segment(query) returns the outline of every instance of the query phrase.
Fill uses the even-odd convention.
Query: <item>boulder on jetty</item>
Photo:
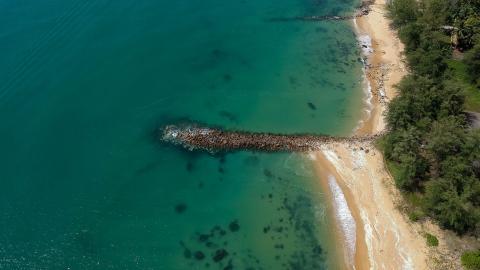
[[[210,152],[247,150],[269,152],[305,152],[319,150],[321,146],[338,142],[368,142],[377,138],[381,134],[360,137],[356,136],[352,137],[337,137],[325,135],[297,134],[293,134],[289,135],[283,134],[237,131],[231,131],[193,125],[180,127],[182,126],[169,125],[164,128],[162,134],[162,141],[182,146],[190,150],[205,150]]]

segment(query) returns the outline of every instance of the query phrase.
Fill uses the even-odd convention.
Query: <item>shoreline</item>
[[[355,221],[356,238],[353,265],[345,259],[346,269],[427,269],[428,249],[422,235],[407,221],[405,216],[397,209],[395,201],[400,195],[394,186],[393,181],[385,167],[382,154],[370,143],[333,143],[314,153],[314,161],[317,175],[321,178],[322,187],[329,193],[330,201],[335,209],[334,196],[328,186],[328,178],[333,177],[341,188],[352,217]],[[364,55],[367,59],[364,70],[365,82],[365,105],[359,124],[353,131],[353,135],[363,135],[379,133],[385,130],[385,123],[383,117],[388,101],[396,96],[394,87],[406,73],[405,65],[402,60],[403,46],[397,36],[389,26],[389,21],[385,16],[385,0],[376,0],[371,6],[371,11],[368,15],[353,19],[353,25]],[[340,242],[337,246],[343,251],[343,255],[348,252],[346,245],[347,238],[337,217],[336,235]],[[336,212],[331,215],[336,217]]]
[[[363,227],[356,222],[360,218],[358,209],[352,199],[353,197],[349,189],[345,186],[343,181],[338,180],[342,178],[337,172],[334,165],[324,159],[323,155],[316,153],[310,158],[314,163],[315,174],[320,177],[321,181],[319,181],[322,189],[325,191],[326,199],[329,203],[327,208],[329,217],[336,217],[332,224],[335,224],[333,231],[334,236],[332,237],[337,240],[334,244],[338,258],[336,257],[338,264],[342,266],[340,269],[351,269],[355,266],[355,269],[369,269],[369,261],[361,259],[368,257],[368,250],[362,245],[366,241]],[[329,186],[329,182],[330,177],[334,177],[334,179],[340,188],[345,200],[351,215],[356,223],[354,234],[355,238],[355,252],[352,258],[348,258],[348,247],[346,246],[347,242],[344,237],[345,234],[340,227],[337,218],[337,210],[334,205],[334,195]]]

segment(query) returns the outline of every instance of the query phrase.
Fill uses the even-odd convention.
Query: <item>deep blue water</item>
[[[265,154],[245,152],[214,156],[202,153],[194,153],[161,144],[158,140],[158,128],[165,124],[181,121],[193,121],[250,131],[344,133],[351,129],[357,119],[361,102],[361,65],[353,31],[348,22],[271,22],[271,18],[305,15],[333,15],[351,11],[356,1],[312,0],[244,0],[240,1],[198,0],[169,1],[161,0],[97,0],[2,0],[0,7],[0,269],[230,269],[318,269],[335,267],[335,251],[330,238],[331,222],[324,214],[325,203],[307,158],[297,154]]]

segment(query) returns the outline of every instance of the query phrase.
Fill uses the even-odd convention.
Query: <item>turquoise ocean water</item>
[[[252,131],[293,132],[313,132],[344,135],[354,126],[360,112],[362,94],[361,64],[353,30],[348,22],[272,22],[271,18],[311,15],[334,15],[352,11],[355,0],[242,0],[238,1],[200,0],[108,0],[2,0],[0,7],[0,269],[318,269],[335,268],[335,253],[331,237],[332,225],[325,213],[325,202],[307,157],[294,154],[266,154],[246,152],[212,155],[188,152],[158,142],[158,128],[165,124],[192,120],[225,127]]]

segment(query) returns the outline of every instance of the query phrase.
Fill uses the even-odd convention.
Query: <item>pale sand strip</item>
[[[329,175],[335,176],[346,197],[347,203],[355,220],[357,236],[355,262],[355,269],[427,269],[427,256],[428,250],[424,239],[418,230],[413,227],[396,207],[393,199],[400,197],[393,185],[393,180],[385,169],[382,154],[371,145],[358,143],[337,143],[326,147],[316,154],[316,160],[317,170],[323,182],[328,180]],[[356,130],[356,134],[365,134],[383,131],[385,127],[383,116],[387,102],[395,96],[394,86],[406,72],[401,53],[403,48],[395,33],[390,29],[388,20],[385,16],[385,0],[376,0],[369,15],[362,17],[357,20],[359,35],[366,34],[372,38],[373,53],[369,57],[366,75],[372,88],[371,111],[367,118],[362,121],[363,125]]]

